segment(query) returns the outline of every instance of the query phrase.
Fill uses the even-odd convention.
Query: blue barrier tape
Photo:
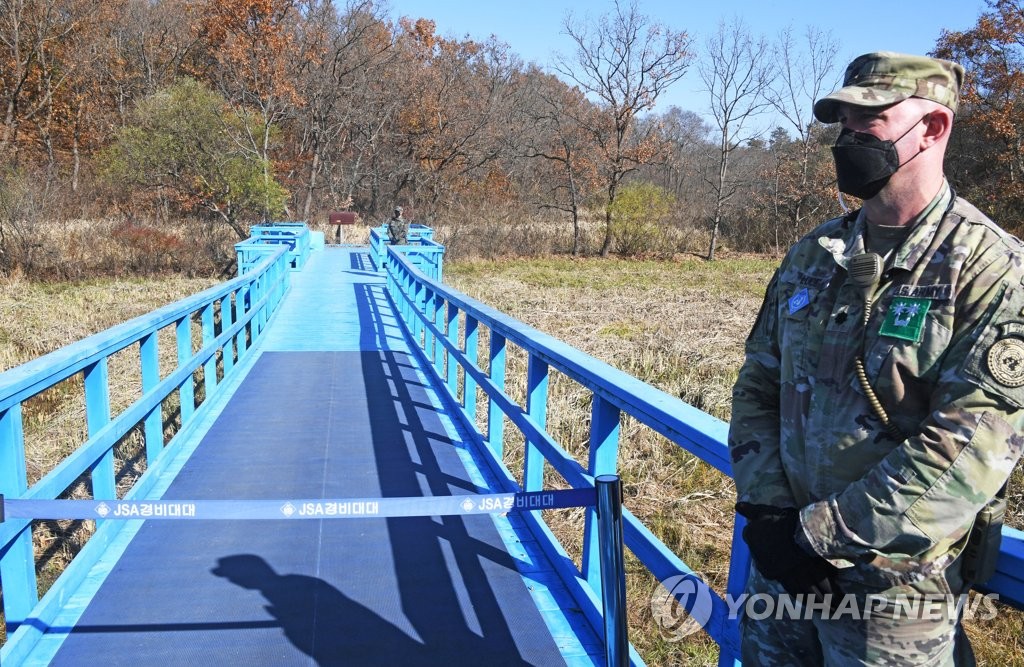
[[[258,519],[333,519],[456,515],[479,514],[594,506],[596,502],[595,489],[571,489],[567,490],[498,494],[397,498],[319,499],[293,500],[156,500],[150,501],[36,500],[0,498],[0,515],[10,519],[118,519],[122,520],[143,519],[214,519],[235,520]]]

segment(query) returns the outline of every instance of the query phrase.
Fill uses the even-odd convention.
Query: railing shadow
[[[350,255],[350,267],[352,270],[375,274],[376,272],[370,258],[369,252],[359,251],[361,252],[352,252]]]
[[[431,661],[460,664],[470,658],[479,664],[548,664],[560,656],[522,581],[514,559],[505,548],[489,516],[388,518],[387,530],[396,584],[404,613],[423,642],[423,654]],[[382,497],[458,494],[483,492],[468,478],[457,447],[440,423],[438,408],[429,401],[422,379],[406,353],[376,349],[360,353],[366,396],[375,398],[369,406],[374,459]],[[381,331],[383,286],[362,286],[363,294],[357,298],[362,329]],[[527,609],[514,604],[516,593]],[[509,617],[509,609],[516,609],[516,618]]]

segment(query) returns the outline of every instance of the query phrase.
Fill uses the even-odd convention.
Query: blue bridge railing
[[[371,256],[378,271],[382,270],[386,262],[388,249],[393,248],[400,251],[409,261],[415,267],[434,280],[439,281],[443,280],[443,268],[444,246],[433,240],[434,230],[429,227],[415,223],[410,225],[407,245],[392,246],[389,239],[386,224],[370,230],[370,240]]]
[[[262,244],[244,275],[95,335],[0,374],[0,495],[10,499],[49,500],[61,498],[83,477],[87,479],[93,500],[117,499],[114,447],[133,430],[142,429],[147,471],[157,470],[171,458],[178,443],[183,442],[220,384],[231,377],[264,330],[269,319],[282,300],[289,286],[288,249],[285,245]],[[75,590],[111,541],[119,526],[102,520],[82,550],[40,601],[38,594],[31,521],[13,518],[0,524],[0,579],[8,637],[3,656],[17,665],[59,611],[69,591]],[[53,469],[29,487],[26,465],[24,403],[69,379],[80,379],[67,385],[83,393],[88,438]],[[120,351],[138,349],[137,366],[142,395],[118,414],[112,414],[108,360]],[[180,429],[165,446],[163,410],[176,408],[180,419]],[[124,494],[124,498],[143,498],[158,476],[152,474],[143,476]],[[161,357],[157,342],[165,329],[176,346],[175,353]]]
[[[388,289],[409,335],[418,346],[436,380],[463,415],[490,456],[490,464],[509,490],[527,492],[543,490],[545,466],[550,466],[573,488],[593,487],[595,476],[618,473],[620,417],[625,413],[727,475],[732,475],[727,443],[727,424],[617,369],[446,286],[402,257],[401,248],[387,248]],[[661,583],[672,577],[689,583],[671,591],[685,608],[703,621],[703,629],[720,645],[720,665],[739,664],[739,626],[725,599],[739,600],[746,583],[751,558],[741,535],[745,519],[735,516],[725,597],[708,586],[640,520],[623,507],[625,544],[647,569]],[[592,398],[588,456],[585,467],[570,455],[546,430],[549,375],[553,368],[588,390]],[[561,571],[594,628],[601,629],[598,547],[594,539],[594,512],[587,512],[581,568],[577,569],[540,516],[530,512],[524,517]],[[1006,527],[997,573],[983,590],[999,593],[1001,602],[1024,607],[1024,532]],[[510,342],[527,354],[525,406],[518,403],[506,392],[506,358]],[[521,486],[503,463],[504,419],[516,426],[526,442]],[[485,368],[477,356],[482,328],[489,331],[489,353]],[[486,394],[486,424],[477,428],[477,390]],[[694,605],[710,598],[711,609],[694,610]],[[633,662],[642,662],[632,649]]]
[[[402,257],[399,249],[387,248],[388,289],[412,339],[418,343],[438,383],[463,412],[466,423],[476,430],[477,391],[483,391],[487,399],[486,427],[475,432],[491,457],[491,465],[510,491],[539,491],[543,488],[545,465],[549,465],[573,488],[593,487],[596,476],[617,473],[621,415],[626,413],[728,475],[732,474],[726,443],[727,424],[580,351],[437,282]],[[676,575],[692,579],[694,590],[708,591],[713,606],[704,628],[721,647],[721,664],[732,664],[738,657],[738,621],[729,619],[726,601],[708,586],[634,515],[623,509],[625,544],[660,582]],[[589,456],[585,467],[575,459],[546,431],[547,393],[552,368],[589,390],[592,398]],[[549,555],[596,631],[602,627],[598,545],[594,537],[595,515],[590,510],[585,519],[582,567],[578,570],[539,515],[524,516],[542,545],[553,550]],[[507,348],[510,342],[527,353],[526,405],[520,405],[505,392]],[[522,486],[503,464],[504,418],[520,429],[526,443]],[[728,590],[734,596],[741,594],[750,560],[744,542],[734,536]],[[486,369],[481,366],[477,351],[482,327],[489,331],[489,351]],[[640,657],[631,651],[633,662],[642,664]],[[690,595],[690,606],[702,596]]]
[[[270,224],[250,226],[250,238],[235,245],[238,262],[238,274],[242,275],[248,272],[266,256],[266,245],[282,245],[288,248],[287,259],[289,267],[293,270],[301,270],[308,259],[312,246],[312,234],[304,222],[277,222]]]

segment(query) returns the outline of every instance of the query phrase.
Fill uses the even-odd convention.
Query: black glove
[[[756,566],[763,576],[779,582],[787,592],[793,595],[804,594],[824,595],[833,593],[833,605],[839,602],[840,592],[832,577],[839,571],[824,558],[807,552],[796,541],[796,531],[801,530],[798,510],[790,508],[779,508],[748,503],[737,503],[736,511],[749,520],[743,531],[743,538],[750,550]]]

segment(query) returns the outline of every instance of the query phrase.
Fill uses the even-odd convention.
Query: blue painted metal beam
[[[645,383],[632,376],[457,291],[433,280],[414,267],[406,265],[403,269],[418,283],[428,286],[462,311],[480,321],[512,343],[534,355],[640,421],[731,477],[731,464],[726,443],[728,424],[683,402],[678,398]]]
[[[549,369],[547,364],[534,355],[530,355],[528,363],[527,378],[527,414],[540,431],[546,432],[548,388],[549,382]],[[544,467],[544,458],[537,444],[531,439],[527,438],[524,456],[523,489],[532,491],[543,489]]]
[[[16,627],[27,618],[38,599],[36,585],[32,536],[30,523],[26,521],[12,527],[6,539],[0,533],[0,581],[3,585],[5,604],[6,621],[9,627]],[[0,412],[0,494],[10,497],[22,496],[27,488],[27,478],[23,434],[22,413],[20,403]],[[8,524],[0,524],[1,528]]]
[[[0,374],[0,410],[5,410],[80,372],[86,367],[131,345],[153,331],[164,327],[201,308],[207,301],[220,298],[251,284],[254,279],[250,276],[244,276],[211,288],[200,293],[86,338],[73,344],[6,371]],[[287,251],[280,247],[257,268],[264,271]]]
[[[150,394],[160,382],[158,336],[155,331],[141,338],[140,345],[140,357],[142,388],[142,395]],[[151,409],[145,418],[144,432],[146,453],[147,467],[153,463],[163,448],[162,405],[158,404]]]
[[[617,470],[618,450],[620,427],[620,410],[615,406],[598,395],[594,395],[592,404],[588,470],[589,477],[596,478],[603,475],[615,475]],[[597,522],[596,509],[587,509],[585,516],[584,537],[582,561],[582,573],[597,594],[601,595],[600,551],[597,536]]]
[[[506,366],[506,342],[505,337],[491,330],[489,341],[489,359],[488,363],[490,382],[497,390],[497,392],[504,395]],[[500,460],[503,455],[504,419],[504,412],[492,397],[488,401],[488,444]]]

